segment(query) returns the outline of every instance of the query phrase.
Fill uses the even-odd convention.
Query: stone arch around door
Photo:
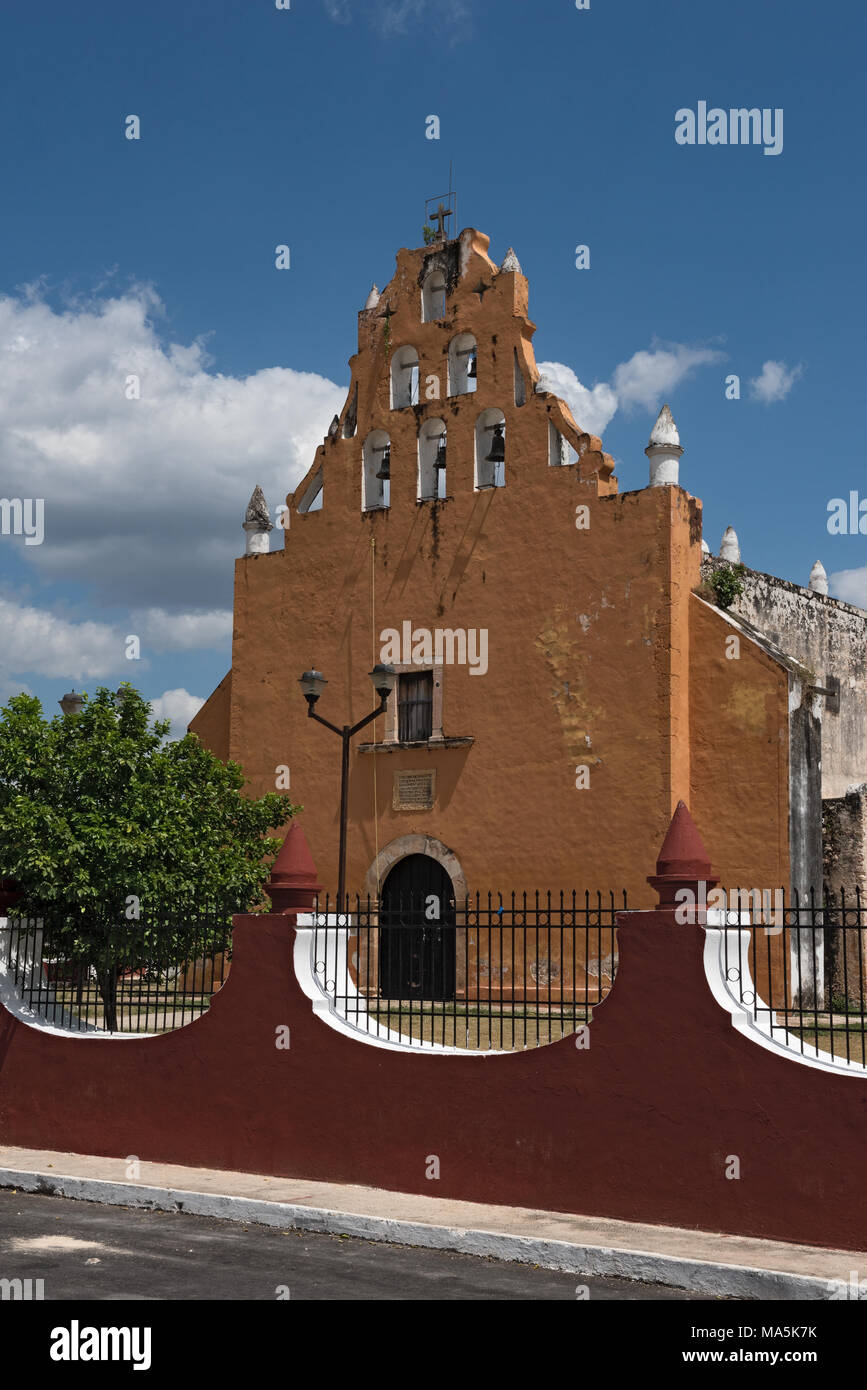
[[[368,869],[365,882],[365,892],[372,900],[378,896],[378,891],[390,871],[400,860],[412,855],[426,855],[438,862],[449,876],[453,887],[456,905],[461,906],[467,894],[466,879],[457,856],[439,840],[424,834],[412,834],[399,837],[384,847]]]

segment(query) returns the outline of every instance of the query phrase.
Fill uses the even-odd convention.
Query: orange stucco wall
[[[313,665],[329,678],[318,712],[336,723],[354,722],[374,707],[368,671],[379,658],[384,629],[486,629],[489,670],[481,676],[458,664],[444,668],[443,734],[474,739],[472,746],[351,754],[347,887],[362,891],[378,851],[402,836],[431,835],[455,853],[470,890],[626,888],[635,904],[651,900],[644,876],[679,798],[700,795],[696,819],[711,846],[727,853],[739,840],[716,839],[704,816],[739,816],[740,798],[706,790],[705,773],[717,776],[703,750],[714,729],[703,697],[694,698],[693,589],[700,577],[701,504],[676,486],[619,494],[600,440],[580,431],[563,401],[537,392],[525,278],[518,272],[497,271],[486,254],[487,238],[471,230],[454,243],[445,319],[421,323],[421,284],[432,250],[400,251],[395,276],[376,307],[359,314],[359,349],[340,426],[318,451],[312,469],[291,498],[283,550],[237,561],[231,685],[226,705],[209,702],[191,726],[222,756],[227,732],[229,756],[243,764],[253,792],[274,790],[277,765],[291,767],[291,799],[304,805],[303,822],[322,881],[335,888],[340,747],[336,737],[308,718],[297,677]],[[475,422],[488,406],[502,410],[506,419],[506,487],[474,489]],[[417,437],[424,419],[444,419],[448,430],[447,499],[417,501]],[[362,512],[362,443],[371,429],[387,429],[391,443],[391,507]],[[476,393],[447,399],[446,360],[450,338],[468,330],[479,343]],[[421,405],[395,410],[390,407],[389,362],[404,343],[418,349]],[[392,810],[395,771],[437,769],[437,803],[429,812]],[[577,463],[549,466],[550,421],[578,451]],[[780,675],[768,658],[753,674],[758,699],[776,702]],[[296,508],[321,469],[323,509],[302,515]],[[727,746],[745,772],[755,740],[738,744],[733,731]],[[784,747],[773,773],[773,806],[785,791]],[[343,425],[357,390],[357,430],[345,439]],[[525,383],[526,404],[515,404],[515,356]],[[576,789],[576,767],[590,767],[590,787]],[[382,719],[357,741],[382,740]],[[694,766],[696,719],[704,763]],[[442,398],[425,399],[434,376]]]
[[[693,594],[690,631],[691,670],[690,701],[692,773],[689,804],[716,869],[726,885],[773,889],[789,884],[788,772],[789,768],[789,684],[787,671],[755,643],[740,635],[736,660],[726,655],[726,644],[734,630],[720,614]]]
[[[221,760],[227,761],[229,757],[229,731],[232,673],[230,670],[198,712],[191,726],[197,732],[203,743]]]

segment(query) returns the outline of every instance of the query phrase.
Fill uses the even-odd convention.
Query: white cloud
[[[0,653],[0,679],[7,680],[18,670],[48,677],[67,677],[77,681],[88,677],[103,677],[128,665],[124,658],[123,634],[108,624],[96,621],[74,622],[45,610],[0,599],[0,629],[4,633]]]
[[[766,404],[774,403],[783,400],[789,393],[793,385],[803,374],[803,365],[799,364],[790,369],[782,362],[767,359],[763,365],[760,375],[750,381],[751,395]]]
[[[158,720],[171,719],[170,739],[178,739],[186,734],[188,724],[205,702],[202,698],[193,695],[182,688],[166,691],[151,702],[153,718]]]
[[[829,575],[829,590],[834,597],[863,609],[867,609],[867,566],[861,568],[836,572]]]
[[[163,344],[156,327],[161,305],[152,290],[135,287],[113,298],[96,299],[55,312],[37,290],[0,298],[0,443],[4,495],[45,498],[45,542],[21,551],[46,580],[86,582],[105,603],[194,608],[231,603],[232,559],[243,552],[242,516],[255,483],[261,484],[272,511],[306,472],[333,416],[343,405],[345,389],[316,374],[271,366],[242,379],[209,371],[203,344]],[[133,373],[140,378],[141,399],[126,399],[126,379]]]
[[[152,608],[139,617],[131,620],[130,628],[143,638],[144,642],[160,652],[222,647],[226,646],[231,638],[233,626],[233,614],[231,610],[215,610],[210,612],[170,614],[160,608]]]
[[[620,404],[626,406],[638,405],[657,412],[667,395],[698,367],[717,363],[725,359],[722,352],[707,348],[693,348],[680,344],[660,345],[648,350],[640,350],[614,370],[612,383]]]
[[[5,704],[13,696],[22,693],[32,695],[33,691],[27,684],[21,681],[13,679],[6,679],[0,675],[0,704]]]
[[[591,388],[584,386],[570,367],[555,362],[538,363],[540,373],[549,381],[555,393],[568,404],[579,427],[585,432],[600,435],[616,412],[618,405],[617,395],[607,383],[597,383]]]
[[[568,403],[579,427],[586,432],[600,435],[620,407],[642,406],[655,413],[660,409],[667,395],[698,367],[713,364],[723,360],[724,354],[714,349],[689,347],[681,344],[661,344],[637,352],[627,361],[618,365],[613,372],[611,383],[597,383],[591,388],[584,386],[569,366],[555,362],[538,363],[540,373],[548,379],[556,393]]]
[[[126,655],[126,636],[135,634],[141,638],[141,658],[137,669],[148,668],[148,655],[157,652],[204,649],[224,645],[231,633],[232,616],[229,612],[182,613],[169,615],[156,608],[131,617],[128,625],[122,626],[102,621],[77,621],[38,607],[0,598],[0,630],[4,634],[0,649],[0,691],[13,685],[22,688],[15,678],[15,672],[24,671],[37,675],[75,680],[96,679],[119,673],[128,679],[132,664]]]
[[[467,25],[470,19],[470,9],[466,0],[440,0],[433,6],[426,0],[373,0],[365,0],[366,17],[381,36],[386,38],[407,33],[415,22],[421,20],[441,26]],[[340,25],[349,25],[352,21],[352,10],[349,0],[323,0],[326,13],[331,20]]]

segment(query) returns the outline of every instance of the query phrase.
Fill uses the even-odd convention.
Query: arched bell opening
[[[480,414],[476,423],[475,438],[475,490],[505,486],[506,451],[506,426],[503,411],[491,407]]]

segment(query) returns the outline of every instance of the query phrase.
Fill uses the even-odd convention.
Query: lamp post
[[[396,683],[396,674],[393,667],[379,663],[369,673],[374,689],[380,700],[379,706],[371,713],[353,725],[337,726],[315,712],[315,706],[327,682],[322,673],[316,670],[307,671],[300,678],[299,682],[308,705],[308,717],[314,719],[340,736],[342,741],[341,783],[339,833],[338,898],[338,912],[343,904],[345,895],[345,873],[349,751],[351,738],[370,722],[385,712],[387,701]]]

